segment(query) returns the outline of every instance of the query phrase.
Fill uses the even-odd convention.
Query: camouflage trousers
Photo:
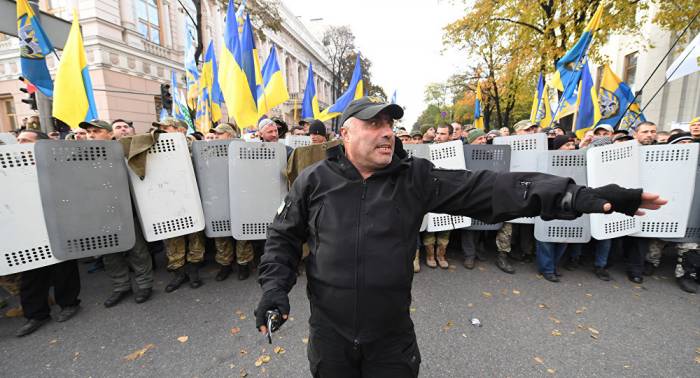
[[[214,239],[215,249],[216,250],[215,261],[222,266],[229,266],[233,263],[234,251],[233,245],[234,239],[229,237],[219,237]],[[242,241],[236,240],[235,243],[236,263],[240,265],[244,265],[250,262],[254,259],[254,252],[251,241]]]
[[[167,269],[171,271],[176,270],[184,266],[185,262],[194,263],[199,263],[203,261],[205,251],[204,238],[203,232],[198,232],[189,235],[177,237],[165,240],[167,260],[168,258]]]
[[[535,245],[534,240],[534,225],[526,224],[519,224],[503,223],[503,226],[498,231],[496,235],[496,244],[498,252],[510,253],[513,244],[520,248],[521,253],[524,255],[534,255],[534,249]]]
[[[439,246],[447,246],[449,242],[450,234],[451,231],[441,231],[439,232],[427,232],[423,233],[422,237],[422,241],[425,246],[432,246],[436,244]]]
[[[693,264],[688,261],[688,257],[690,253],[699,254],[698,250],[699,246],[697,243],[680,243],[676,246],[678,252],[676,265],[674,274],[676,278],[680,278],[688,274],[695,277],[692,278],[698,279],[699,269],[697,265]]]
[[[656,239],[651,239],[649,245],[649,250],[646,256],[646,261],[650,263],[655,267],[659,266],[663,250],[668,243],[664,241]]]
[[[497,232],[496,237],[496,241],[497,251],[501,252],[510,253],[511,249],[512,231],[512,223],[503,223],[503,226]]]

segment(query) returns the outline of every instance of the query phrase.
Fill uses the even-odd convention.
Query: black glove
[[[603,213],[603,207],[605,203],[610,203],[612,207],[611,211],[605,213],[620,212],[632,217],[640,206],[641,202],[642,189],[627,189],[615,184],[610,184],[598,188],[582,187],[575,193],[572,200],[574,210],[583,213]]]
[[[287,293],[281,290],[271,290],[264,292],[256,310],[254,312],[256,319],[256,328],[260,329],[261,326],[266,325],[267,320],[266,317],[266,312],[269,310],[278,310],[283,315],[279,325],[280,327],[286,321],[285,316],[289,314],[290,310],[290,306]]]

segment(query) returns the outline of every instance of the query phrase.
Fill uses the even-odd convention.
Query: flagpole
[[[690,21],[662,58],[640,89],[636,91],[634,99],[630,102],[622,115],[613,128],[616,129],[622,121],[632,105],[634,104],[642,91],[665,60],[683,36],[700,14],[699,10]],[[636,122],[640,114],[642,114],[644,109],[650,104],[653,99],[668,82],[668,76],[661,86],[647,103],[635,117],[631,124],[632,126]],[[685,56],[681,62],[685,61],[688,55]],[[673,72],[672,75],[678,69],[679,65]]]

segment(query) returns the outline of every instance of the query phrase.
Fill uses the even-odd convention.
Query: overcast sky
[[[446,80],[452,74],[465,68],[465,53],[452,50],[443,51],[442,34],[442,27],[463,15],[465,7],[461,1],[455,1],[456,5],[447,0],[406,1],[402,0],[327,0],[323,1],[299,0],[283,0],[289,9],[304,21],[314,18],[323,18],[323,22],[329,25],[349,25],[356,37],[356,45],[364,56],[368,57],[372,62],[372,81],[383,87],[388,97],[397,89],[397,102],[406,108],[403,124],[410,128],[424,108],[423,97],[424,88],[428,83]]]

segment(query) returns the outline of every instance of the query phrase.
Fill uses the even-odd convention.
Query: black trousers
[[[646,256],[649,251],[649,238],[629,237],[625,237],[623,241],[625,256],[626,269],[628,273],[637,276],[642,276]]]
[[[369,343],[356,345],[333,330],[327,329],[322,330],[317,327],[311,326],[307,351],[312,375],[317,378],[331,377],[335,378],[386,377],[398,378],[407,377],[417,377],[421,360],[416,338],[414,331],[411,329],[401,333],[391,334]]]
[[[48,304],[49,288],[53,286],[56,303],[63,308],[69,306],[74,306],[80,303],[78,296],[80,292],[80,280],[77,260],[69,260],[57,264],[23,272],[21,277],[20,298],[25,318],[30,319],[44,319],[49,317],[50,313],[50,308]]]

